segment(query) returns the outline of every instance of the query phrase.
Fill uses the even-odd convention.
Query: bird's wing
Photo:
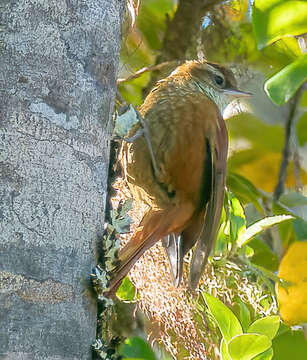
[[[202,274],[207,261],[208,256],[211,250],[215,240],[219,224],[223,203],[225,187],[228,140],[226,128],[224,121],[220,116],[219,125],[215,137],[209,140],[212,159],[212,167],[211,190],[210,196],[203,214],[203,219],[201,232],[194,252],[190,272],[190,285],[193,290],[196,287]]]
[[[213,170],[213,160],[211,150],[210,141],[208,137],[206,140],[206,151],[204,155],[204,161],[202,181],[200,192],[198,208],[199,209],[194,215],[187,228],[185,228],[183,232],[179,234],[169,234],[168,237],[164,238],[162,242],[169,260],[172,272],[174,285],[178,287],[181,281],[183,270],[183,260],[186,253],[194,246],[197,240],[201,235],[202,230],[203,232],[204,220],[208,202],[211,198],[211,195],[213,190],[212,186]]]

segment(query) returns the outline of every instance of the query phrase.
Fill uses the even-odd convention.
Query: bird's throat
[[[210,86],[204,83],[196,82],[196,84],[197,90],[201,92],[211,99],[217,106],[222,115],[229,102],[230,102],[228,97],[221,92]]]

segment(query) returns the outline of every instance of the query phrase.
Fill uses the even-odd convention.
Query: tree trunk
[[[116,79],[119,57],[121,22],[125,0],[3,0],[0,5],[0,192],[0,312],[0,359],[91,359],[91,344],[95,338],[96,326],[96,304],[90,297],[88,289],[90,270],[96,263],[96,252],[97,240],[103,229],[109,152],[109,131],[116,86]]]

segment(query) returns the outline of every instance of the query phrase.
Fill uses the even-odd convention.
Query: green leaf
[[[307,342],[302,331],[294,331],[290,330],[283,333],[275,338],[274,338],[273,342],[273,347],[274,353],[273,360],[290,360],[288,359],[298,360],[305,359],[307,352]]]
[[[307,205],[307,197],[300,193],[292,191],[282,195],[279,201],[283,204],[290,208],[294,208],[299,206],[303,206]]]
[[[233,243],[237,240],[241,233],[245,232],[246,228],[246,223],[244,211],[239,201],[234,195],[229,192],[228,193],[228,199],[230,218],[230,237]]]
[[[234,299],[234,304],[232,308],[232,310],[239,320],[243,330],[243,332],[247,332],[246,331],[249,326],[251,322],[251,317],[249,307],[239,298],[241,297],[236,296]]]
[[[304,220],[307,221],[307,197],[299,193],[295,192],[289,192],[289,193],[282,195],[279,201],[279,203],[286,206],[291,212],[293,214],[298,217],[299,217]]]
[[[221,356],[221,360],[232,360],[229,354],[228,350],[227,345],[224,340],[225,339],[222,339],[220,349]]]
[[[307,54],[304,54],[296,60],[284,68],[265,82],[265,86],[264,87],[266,92],[273,102],[278,105],[282,105],[292,98],[301,85],[306,81],[307,77]]]
[[[247,330],[247,333],[255,333],[265,335],[271,340],[275,337],[278,331],[280,324],[280,317],[276,315],[277,316],[268,316],[257,320],[251,324]]]
[[[242,251],[245,257],[246,256],[248,258],[250,258],[254,256],[254,249],[251,247],[247,245],[242,249]]]
[[[246,304],[244,304],[240,299],[239,303],[240,311],[240,320],[244,331],[245,330],[248,328],[248,327],[251,321],[250,311],[249,310]]]
[[[274,288],[271,289],[271,281],[270,283],[268,279],[269,279],[275,282],[276,283],[280,283],[281,279],[273,272],[272,272],[261,266],[255,264],[251,264],[254,268],[259,270],[262,274],[262,276],[260,275],[263,281],[264,281],[266,278],[267,282],[265,282],[267,286],[271,291],[273,294],[274,292]]]
[[[231,338],[237,335],[242,334],[242,328],[239,321],[230,309],[219,300],[213,296],[207,293],[202,292],[202,294],[210,311],[214,317],[223,336],[223,337],[228,344]]]
[[[293,221],[293,226],[295,233],[296,238],[297,236],[297,240],[299,240],[303,241],[307,239],[307,222],[302,219],[298,218]],[[296,240],[292,237],[291,241],[292,240]]]
[[[306,20],[307,16],[307,5],[306,1],[276,0],[255,0],[252,13],[252,21],[257,42],[260,49],[282,38],[282,37],[299,35],[307,32],[307,24]]]
[[[291,331],[291,330],[290,326],[286,325],[283,321],[282,323],[281,321],[280,326],[278,330],[277,336],[276,337],[280,336],[290,331]]]
[[[278,270],[279,263],[277,255],[273,252],[269,246],[261,239],[258,237],[256,237],[250,241],[248,245],[249,246],[254,250],[254,254],[250,260],[255,264],[263,267],[274,272]]]
[[[273,358],[274,352],[272,348],[270,348],[264,352],[253,358],[253,360],[271,360]]]
[[[247,228],[245,232],[241,234],[237,241],[237,246],[241,247],[245,245],[254,237],[263,231],[279,223],[293,219],[293,216],[289,215],[276,215],[278,216],[267,217],[255,223]]]
[[[264,213],[264,211],[260,201],[263,194],[247,179],[240,175],[233,172],[229,172],[227,176],[227,186],[235,195],[240,201],[245,204],[251,202],[256,208],[260,213]]]
[[[126,339],[124,343],[120,346],[119,353],[122,356],[126,359],[127,358],[139,359],[146,360],[156,360],[154,353],[150,347],[147,342],[145,342],[142,338],[138,337],[131,337],[133,338]]]
[[[222,210],[220,221],[220,225],[217,236],[215,244],[215,248],[214,253],[219,253],[219,254],[223,253],[228,250],[229,236],[229,214],[227,214],[227,219],[226,217],[225,206],[227,206],[227,204],[225,200],[224,206]]]
[[[296,126],[296,130],[298,141],[300,146],[304,146],[304,145],[307,141],[307,112],[305,112],[298,120]]]
[[[265,335],[255,334],[242,334],[236,336],[232,338],[228,344],[228,350],[232,360],[249,360],[270,348],[272,342]]]
[[[128,277],[126,276],[123,280],[121,284],[116,293],[116,295],[120,300],[128,302],[132,302],[135,298],[136,290],[134,286]]]

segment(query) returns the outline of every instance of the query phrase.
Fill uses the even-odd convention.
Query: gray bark
[[[88,286],[91,269],[96,263],[96,250],[97,240],[103,229],[109,147],[109,130],[116,85],[116,79],[119,57],[121,20],[124,8],[124,0],[3,0],[0,5],[0,247],[0,359],[91,359],[91,344],[95,338],[96,328],[96,305],[89,295]]]

